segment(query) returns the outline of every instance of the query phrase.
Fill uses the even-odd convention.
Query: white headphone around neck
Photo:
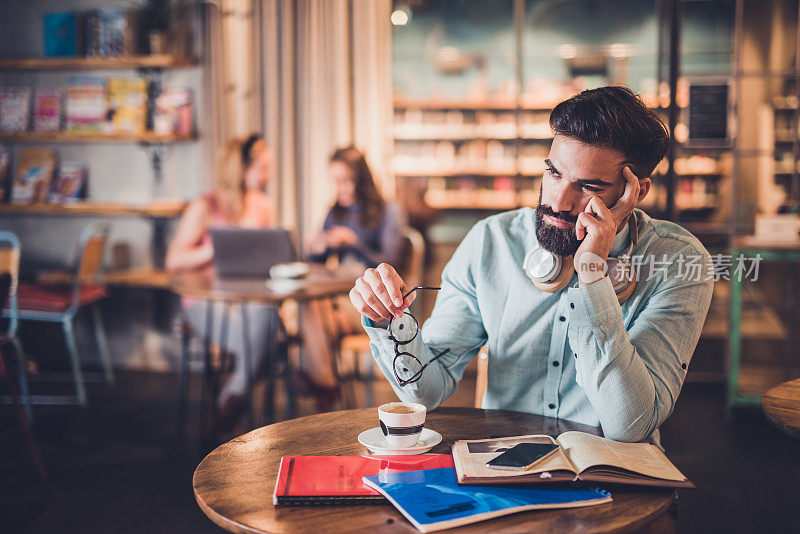
[[[523,269],[538,289],[549,292],[557,292],[566,287],[570,281],[575,270],[572,255],[563,258],[545,249],[538,244],[535,248],[528,252],[523,263]],[[620,303],[624,303],[634,291],[637,283],[636,273],[630,268],[630,256],[634,246],[638,243],[638,226],[635,213],[631,213],[628,220],[630,235],[630,244],[624,254],[616,257],[610,256],[607,261],[608,274]]]

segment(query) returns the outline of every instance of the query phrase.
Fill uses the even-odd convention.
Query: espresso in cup
[[[387,413],[406,414],[414,413],[416,409],[400,404],[399,405],[393,406],[385,410]]]
[[[391,402],[378,407],[378,414],[381,430],[391,448],[406,448],[414,446],[418,442],[426,417],[426,407],[418,403]]]

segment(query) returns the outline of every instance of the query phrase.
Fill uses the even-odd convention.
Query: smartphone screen
[[[558,450],[559,444],[545,444],[523,443],[515,446],[502,453],[485,464],[487,468],[524,469],[528,468],[538,461],[548,456]]]

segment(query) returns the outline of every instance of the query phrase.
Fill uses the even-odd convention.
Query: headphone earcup
[[[539,289],[548,292],[557,292],[564,288],[570,281],[574,272],[573,256],[570,255],[562,259],[562,266],[556,278],[549,282],[539,282],[533,281],[534,285]]]
[[[621,260],[615,257],[609,257],[607,263],[607,274],[611,282],[620,304],[624,303],[631,295],[635,289],[637,284],[636,271],[630,267],[629,261]]]
[[[632,295],[637,285],[637,280],[634,273],[632,276],[632,280],[623,288],[617,294],[618,301],[622,304]]]

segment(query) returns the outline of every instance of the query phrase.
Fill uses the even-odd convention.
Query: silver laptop
[[[292,237],[289,231],[285,229],[255,229],[231,227],[211,227],[210,232],[214,250],[214,266],[219,278],[267,278],[271,267],[276,264],[295,261],[299,259]]]

